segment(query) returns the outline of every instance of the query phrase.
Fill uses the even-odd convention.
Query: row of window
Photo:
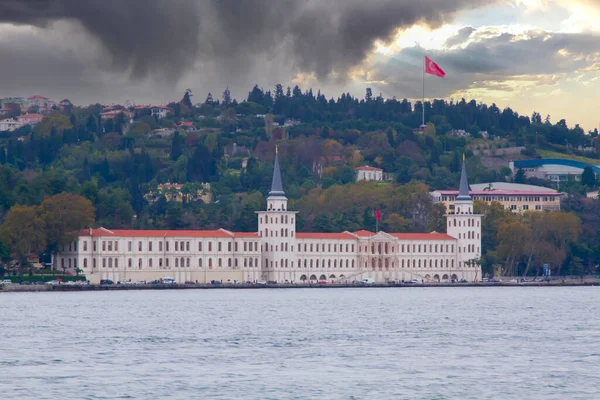
[[[471,197],[475,200],[490,202],[501,202],[520,201],[541,202],[539,201],[548,202],[554,202],[558,196],[485,196],[480,195]],[[442,201],[455,201],[455,196],[441,196]]]
[[[102,251],[119,251],[119,241],[102,241],[101,245]],[[174,251],[190,251],[190,241],[173,241]],[[249,242],[243,241],[243,251],[258,251],[258,242]],[[227,242],[227,252],[239,251],[239,242]],[[77,251],[77,242],[71,242],[68,247],[68,251]],[[154,251],[154,242],[150,240],[147,244],[147,251],[150,252]],[[134,246],[134,242],[128,240],[127,245],[127,250],[132,253]],[[142,241],[138,241],[136,247],[139,252],[144,251],[144,246]],[[208,252],[213,252],[213,242],[207,242],[207,248]],[[170,242],[168,241],[164,242],[164,251],[170,251]],[[223,251],[223,242],[217,242],[217,251],[219,252]],[[163,241],[158,241],[158,251],[163,252]],[[83,250],[84,252],[88,250],[88,242],[83,240]],[[202,242],[198,242],[198,251],[202,252],[204,247]],[[97,252],[97,242],[92,240],[93,246],[93,251]]]
[[[272,237],[294,237],[294,232],[293,230],[289,230],[286,228],[281,228],[279,232],[277,230],[273,230],[263,229],[265,230],[260,232],[261,236],[267,237],[271,236]]]
[[[469,218],[466,223],[464,222],[460,219],[459,218],[457,223],[457,218],[454,218],[449,226],[451,225],[455,227],[457,226],[460,227],[475,227],[475,224],[478,228],[480,226],[480,222],[478,219],[476,222],[474,218]]]
[[[470,245],[463,247],[458,246],[459,253],[461,253],[461,250],[466,253],[467,252],[471,253],[475,252],[475,248],[477,249],[477,253],[481,252],[480,251],[480,247],[478,246],[476,247],[475,245],[471,244]]]
[[[243,258],[241,262],[239,258],[228,258],[226,263],[227,267],[239,267],[241,263],[245,267],[259,267],[258,258]],[[102,268],[119,268],[119,258],[102,258]],[[174,258],[174,267],[185,267],[189,268],[191,265],[191,259],[182,257],[180,258]],[[61,268],[77,268],[77,258],[69,259],[61,258]],[[163,258],[158,258],[157,260],[159,268],[164,267],[170,267],[170,258],[165,258],[163,263]],[[222,257],[215,260],[216,266],[221,267],[225,266],[225,261]],[[138,258],[135,266],[140,269],[144,267],[142,258]],[[127,258],[127,267],[131,268],[134,267],[134,260],[131,258]],[[148,259],[147,267],[151,268],[154,267],[154,258]],[[207,265],[209,268],[213,268],[213,258],[208,258]],[[83,258],[83,267],[84,269],[88,268],[88,258]],[[203,258],[198,258],[198,267],[203,268]],[[96,259],[92,259],[92,268],[97,268]]]
[[[273,217],[265,216],[264,219],[264,223],[266,224],[270,224],[268,223],[274,224],[278,224],[279,222],[279,218],[277,217]],[[284,224],[288,224],[288,220],[290,224],[294,224],[294,220],[293,216],[292,216],[285,215],[281,217],[281,223]],[[260,217],[260,224],[262,224],[263,222],[263,217]]]
[[[476,235],[474,231],[468,231],[466,235],[462,233],[459,233],[459,239],[475,239],[475,238],[479,239],[480,235],[478,232]]]

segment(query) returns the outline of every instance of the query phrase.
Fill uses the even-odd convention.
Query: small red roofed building
[[[367,166],[361,166],[354,169],[357,174],[356,181],[383,181],[383,169]]]
[[[21,126],[30,125],[35,125],[41,122],[44,117],[43,115],[39,114],[25,114],[17,117],[18,122]]]

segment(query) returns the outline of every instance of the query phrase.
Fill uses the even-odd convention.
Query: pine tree
[[[223,93],[222,97],[223,103],[223,104],[227,105],[231,104],[232,100],[231,97],[231,93],[228,87],[227,87]]]
[[[183,154],[183,139],[180,135],[178,131],[176,131],[173,136],[172,140],[171,149],[171,159],[175,161],[176,160]]]

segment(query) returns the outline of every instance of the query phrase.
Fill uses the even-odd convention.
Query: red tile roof
[[[388,234],[400,240],[456,240],[455,238],[446,234],[434,232],[429,233],[390,233]]]
[[[358,170],[373,171],[383,171],[383,169],[367,166],[361,166],[354,169]]]
[[[554,195],[556,196],[560,194],[550,189],[547,191],[529,191],[507,190],[483,190],[469,191],[469,195],[483,195],[487,196],[491,195],[512,196],[547,196]],[[438,192],[443,195],[457,195],[459,190],[437,190],[434,192]]]
[[[365,230],[358,230],[360,231],[352,232],[356,235],[360,237],[371,237],[377,235],[373,232],[372,232]]]
[[[232,232],[236,238],[256,238],[260,237],[257,232]]]
[[[348,232],[336,233],[313,233],[299,232],[296,234],[296,238],[301,239],[323,239],[336,240],[334,239],[341,240],[357,240],[357,237]]]
[[[232,238],[235,234],[224,229],[214,230],[110,230],[103,228],[87,230],[81,231],[80,236],[107,237],[203,237],[226,238]]]

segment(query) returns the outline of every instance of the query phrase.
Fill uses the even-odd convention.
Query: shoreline
[[[194,289],[219,290],[283,289],[329,289],[352,288],[448,288],[471,287],[568,287],[591,286],[600,286],[600,280],[589,281],[570,281],[528,282],[517,283],[511,282],[452,283],[396,284],[330,284],[326,285],[312,284],[269,284],[265,285],[253,284],[164,284],[120,285],[116,284],[112,285],[25,285],[13,284],[0,287],[0,293],[33,292],[67,292],[100,291],[147,290],[179,290],[183,289],[190,290]]]

